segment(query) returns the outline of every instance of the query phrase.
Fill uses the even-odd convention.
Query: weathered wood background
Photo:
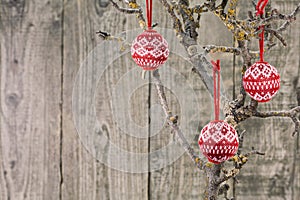
[[[204,174],[198,171],[186,155],[181,156],[178,160],[159,170],[147,173],[128,173],[110,168],[95,159],[81,143],[74,125],[72,113],[72,94],[73,84],[81,63],[94,48],[102,42],[94,33],[100,29],[114,34],[137,28],[138,24],[134,16],[126,16],[114,10],[107,0],[50,0],[1,0],[0,5],[0,31],[1,45],[0,64],[1,109],[0,120],[0,200],[66,199],[75,200],[118,199],[202,199],[205,183]],[[300,147],[299,136],[292,137],[293,124],[287,119],[277,118],[268,120],[250,119],[241,125],[239,129],[246,129],[244,151],[249,150],[252,146],[267,153],[264,157],[253,156],[238,177],[239,181],[231,192],[239,199],[300,199]],[[129,59],[120,58],[107,70],[99,88],[105,90],[96,94],[97,103],[96,110],[101,112],[102,132],[108,135],[115,144],[129,151],[143,153],[159,149],[173,139],[168,127],[163,126],[158,134],[150,138],[140,139],[118,134],[122,131],[116,128],[110,105],[112,95],[104,96],[100,94],[109,94],[112,87],[127,71],[135,66]],[[269,62],[278,67],[282,78],[282,86],[280,92],[271,103],[260,105],[260,109],[275,110],[288,109],[300,104],[300,19],[286,31],[288,47],[279,46],[266,55]],[[199,78],[190,71],[190,66],[173,54],[168,64],[177,70],[188,79],[198,97],[201,106],[201,121],[191,112],[190,125],[201,128],[210,119],[212,110],[211,101]],[[158,103],[154,87],[148,84],[134,91],[123,91],[132,93],[130,104],[138,108],[130,110],[132,119],[142,126],[148,124],[148,117],[152,115],[150,106]],[[214,16],[205,13],[202,18],[199,40],[200,44],[232,45],[232,36]],[[232,55],[214,55],[222,60],[223,66],[222,79],[229,98],[231,97],[233,85],[232,78]],[[154,19],[163,28],[171,28],[171,22],[163,8],[155,0]],[[291,12],[300,1],[294,0],[272,0],[272,5],[285,14]],[[168,95],[175,113],[180,113],[181,102],[169,90]],[[244,16],[251,1],[240,1],[239,14]],[[174,87],[180,87],[180,83],[176,82],[176,77],[168,76],[169,83]],[[197,138],[198,131],[187,133]],[[197,139],[192,143],[197,149]],[[235,76],[238,80],[239,67]],[[237,68],[240,62],[238,58]]]

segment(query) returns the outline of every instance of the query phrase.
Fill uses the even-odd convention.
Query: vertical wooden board
[[[266,120],[255,119],[247,120],[241,127],[247,130],[245,138],[245,148],[250,150],[252,146],[267,153],[264,157],[254,156],[244,168],[239,178],[240,182],[237,186],[237,197],[243,199],[297,199],[299,194],[299,150],[299,136],[291,137],[294,127],[293,123],[289,119],[281,118],[265,119]],[[270,103],[259,105],[259,109],[264,111],[273,110],[287,110],[298,105],[296,93],[297,81],[299,78],[299,25],[299,21],[294,21],[284,34],[288,44],[287,48],[280,45],[265,55],[266,59],[278,69],[281,75],[281,87],[279,92],[276,96]],[[283,13],[290,13],[296,6],[298,2],[294,1],[272,1],[273,6]]]
[[[61,114],[60,110],[61,92],[61,20],[62,2],[57,0],[52,1],[1,1],[0,25],[1,55],[1,136],[0,150],[1,156],[0,186],[1,190],[0,199],[59,199],[60,191],[60,130]]]
[[[72,96],[73,84],[78,73],[79,67],[92,51],[100,54],[94,56],[102,60],[101,53],[96,51],[97,45],[103,45],[103,41],[94,34],[99,30],[108,32],[114,35],[131,28],[139,26],[132,23],[136,21],[134,15],[128,16],[118,12],[110,4],[109,6],[103,1],[96,2],[96,1],[65,2],[64,19],[64,96],[63,115],[64,121],[63,128],[64,132],[63,137],[63,172],[64,180],[62,193],[63,199],[147,199],[147,174],[133,174],[113,169],[96,160],[94,155],[89,152],[91,145],[86,149],[77,135],[73,121],[72,104]],[[145,152],[147,148],[144,141],[139,141],[124,134],[119,128],[112,113],[114,108],[111,107],[112,99],[112,90],[121,78],[131,69],[134,64],[125,57],[118,59],[106,69],[104,73],[101,77],[97,77],[99,80],[95,94],[95,108],[100,125],[99,131],[102,135],[96,137],[94,142],[98,142],[104,137],[109,138],[116,146],[132,152]],[[131,98],[133,104],[141,105],[141,110],[147,98],[146,88],[141,90],[141,95],[133,94]],[[132,116],[135,119],[144,118],[148,116],[147,112],[133,111]],[[114,158],[109,157],[108,159],[121,162],[125,166],[127,162],[118,157]],[[126,86],[118,98],[122,99],[126,92],[135,92],[133,91],[127,91]],[[88,76],[86,80],[88,83],[91,79]],[[106,54],[110,53],[108,48]],[[120,44],[116,42],[117,47]],[[111,57],[107,56],[107,60]]]

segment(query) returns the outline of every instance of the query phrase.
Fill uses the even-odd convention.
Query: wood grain
[[[64,96],[63,116],[64,120],[63,129],[63,149],[62,153],[63,159],[63,171],[64,181],[62,191],[63,199],[147,199],[147,179],[148,173],[140,174],[129,173],[113,169],[96,160],[97,154],[88,154],[92,147],[89,145],[84,147],[77,135],[72,118],[72,94],[73,84],[79,69],[80,65],[92,50],[98,45],[102,45],[101,39],[96,36],[96,31],[101,30],[106,31],[112,34],[117,34],[125,30],[134,28],[137,24],[134,16],[130,17],[134,23],[127,21],[129,17],[121,15],[111,7],[102,7],[101,1],[99,6],[96,1],[81,1],[77,2],[68,2],[65,4],[64,33],[71,33],[65,35],[64,40]],[[113,112],[117,110],[111,107],[112,91],[118,80],[128,72],[132,68],[133,64],[131,60],[125,57],[118,60],[108,67],[104,74],[100,77],[95,95],[95,107],[100,125],[100,137],[94,139],[101,142],[101,137],[105,137],[118,147],[133,152],[147,152],[148,146],[147,140],[140,142],[123,132],[118,125]],[[141,105],[142,111],[144,111],[143,106],[147,108],[148,90],[145,86],[139,95],[134,94],[131,98],[131,103]],[[147,119],[148,114],[146,108],[145,112],[133,112],[133,119]],[[118,157],[109,157],[110,160],[114,160],[123,166],[130,164],[130,160],[124,160]],[[122,96],[129,92],[126,86],[118,97],[122,100]],[[94,50],[98,55],[110,52],[101,52]],[[119,103],[130,101],[130,99],[125,99]]]
[[[60,110],[61,96],[61,42],[62,2],[55,0],[50,2],[46,1],[1,1],[1,109],[1,137],[0,150],[1,154],[0,183],[0,199],[59,199],[60,191],[60,132],[61,114]]]
[[[0,56],[0,95],[1,103],[0,128],[0,200],[43,199],[85,200],[110,199],[202,199],[206,180],[205,176],[194,167],[189,157],[180,151],[180,146],[162,156],[161,150],[170,144],[178,145],[169,128],[164,124],[155,89],[148,75],[144,81],[141,77],[139,69],[135,66],[128,53],[110,63],[101,77],[92,76],[82,80],[85,86],[92,86],[93,81],[98,80],[94,96],[96,116],[100,124],[99,135],[85,134],[97,143],[105,137],[120,149],[138,155],[128,158],[121,155],[111,157],[109,149],[106,160],[97,161],[100,157],[94,153],[97,145],[86,145],[76,130],[72,98],[74,86],[81,65],[92,52],[96,52],[95,59],[103,58],[97,50],[104,43],[95,33],[99,30],[106,31],[114,35],[126,31],[130,33],[125,35],[129,41],[140,31],[131,31],[140,27],[134,15],[126,16],[118,12],[106,0],[68,1],[22,0],[20,1],[1,1],[0,26],[1,51]],[[263,157],[253,156],[238,177],[239,183],[235,185],[236,199],[298,199],[300,192],[300,145],[299,136],[291,137],[293,125],[288,119],[278,118],[274,119],[250,119],[240,125],[239,129],[246,130],[244,150],[249,150],[253,147],[267,153]],[[212,117],[212,102],[199,77],[191,72],[191,67],[183,58],[171,52],[170,58],[161,73],[172,112],[179,115],[179,122],[194,148],[198,150],[197,142],[199,131]],[[300,61],[299,57],[300,41],[300,23],[298,19],[286,32],[288,47],[277,47],[265,55],[266,59],[280,71],[282,82],[281,90],[271,103],[259,105],[260,110],[278,110],[287,109],[300,104]],[[219,20],[210,14],[203,14],[199,36],[199,44],[232,45],[232,36]],[[222,79],[226,97],[231,98],[233,88],[232,77],[232,54],[212,54],[211,59],[220,58],[222,63]],[[156,0],[154,6],[153,22],[158,22],[160,28],[172,28],[171,19]],[[285,1],[277,0],[272,2],[273,6],[283,13],[290,13],[299,2],[294,0]],[[167,30],[161,29],[174,51],[179,49],[175,40]],[[240,16],[245,16],[250,2],[240,2],[238,11]],[[240,79],[239,69],[241,62],[238,57],[237,61],[236,80]],[[146,165],[147,171],[132,173],[134,169],[144,169]],[[143,153],[150,156],[145,161],[139,157]],[[200,106],[190,110],[192,103],[196,103]],[[106,51],[107,59],[115,56]],[[99,66],[95,62],[92,69],[97,70]],[[189,93],[190,88],[196,97]],[[191,1],[195,5],[199,1]],[[75,101],[85,103],[79,99]],[[121,44],[116,42],[117,47]]]

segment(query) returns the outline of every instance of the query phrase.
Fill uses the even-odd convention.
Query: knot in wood
[[[11,93],[7,95],[5,101],[7,105],[8,106],[15,109],[19,104],[21,100],[21,98],[15,93]]]
[[[190,45],[187,49],[189,56],[192,57],[200,54],[203,53],[203,48],[201,46],[197,45]]]

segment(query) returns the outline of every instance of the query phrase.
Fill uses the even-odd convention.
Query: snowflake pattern
[[[260,102],[266,102],[268,101],[275,96],[278,91],[280,87],[280,76],[275,67],[266,62],[255,62],[251,67],[247,69],[243,78],[243,86],[245,90],[249,95],[252,98]]]
[[[198,142],[201,150],[203,153],[208,159],[211,162],[218,164],[227,160],[233,156],[234,156],[237,151],[239,142],[238,140],[238,136],[235,130],[232,126],[227,123],[223,121],[212,121],[203,128],[200,134]]]
[[[169,55],[168,43],[167,42],[160,34],[153,30],[147,30],[141,34],[134,40],[132,45],[131,52],[132,57],[136,63],[144,69],[147,70],[153,70],[155,69],[164,63],[167,59]]]

